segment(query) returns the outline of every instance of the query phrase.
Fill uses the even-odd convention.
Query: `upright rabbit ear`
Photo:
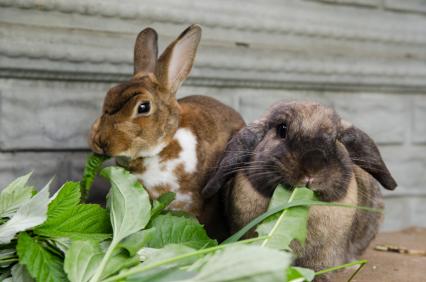
[[[138,34],[135,44],[134,51],[134,76],[142,76],[146,75],[150,73],[155,73],[158,53],[158,37],[157,33],[154,29],[150,28],[146,28]]]
[[[186,79],[190,72],[194,61],[197,48],[201,38],[201,27],[197,25],[191,25],[179,35],[177,39],[169,45],[160,57],[158,61],[157,77],[162,86],[167,89],[171,93],[175,93],[180,86],[182,82]]]
[[[389,190],[393,190],[397,187],[397,183],[391,175],[383,160],[375,143],[366,133],[344,121],[342,121],[342,126],[339,135],[340,142],[345,146],[349,153],[350,157],[354,163],[369,173],[385,188]]]
[[[245,166],[248,164],[252,152],[264,137],[266,132],[266,128],[264,124],[265,123],[257,122],[249,125],[241,130],[232,138],[228,144],[220,162],[219,162],[217,170],[202,191],[202,196],[206,198],[211,197],[220,190],[231,177],[235,174],[236,170]]]

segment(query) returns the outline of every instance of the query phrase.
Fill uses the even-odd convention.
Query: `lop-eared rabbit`
[[[229,143],[217,171],[203,190],[203,195],[208,198],[215,194],[223,187],[226,200],[226,211],[231,231],[235,232],[266,210],[275,187],[281,182],[289,189],[295,187],[304,186],[312,189],[320,200],[383,209],[383,200],[378,182],[385,188],[391,190],[395,189],[397,184],[386,167],[374,142],[367,134],[339,117],[333,109],[309,102],[281,102],[271,107],[263,117],[238,132]],[[382,218],[381,213],[348,208],[325,206],[312,206],[309,211],[307,240],[304,248],[294,240],[291,245],[297,256],[294,264],[318,270],[345,263],[361,255],[375,236]],[[316,281],[329,281],[329,275],[317,277]]]

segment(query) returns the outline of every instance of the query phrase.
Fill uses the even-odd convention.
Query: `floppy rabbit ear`
[[[212,197],[216,193],[224,186],[227,181],[231,178],[238,168],[241,168],[247,165],[250,159],[252,152],[264,137],[266,132],[266,128],[263,123],[252,123],[238,132],[229,142],[226,148],[221,160],[218,165],[218,169],[209,181],[202,191],[202,196],[206,198]]]
[[[161,85],[171,93],[175,93],[180,86],[182,82],[186,79],[190,72],[194,61],[197,48],[201,38],[201,27],[197,25],[191,25],[179,35],[177,39],[169,45],[160,57],[158,61],[157,77]]]
[[[339,134],[339,141],[345,146],[349,153],[350,157],[354,163],[369,173],[385,188],[389,190],[393,190],[397,187],[397,183],[391,175],[383,160],[375,143],[365,132],[351,125],[347,121],[342,121],[342,127]]]
[[[157,33],[154,29],[150,28],[146,28],[138,34],[135,44],[134,51],[134,76],[142,76],[146,75],[150,73],[155,73],[156,66],[158,53],[158,37]]]

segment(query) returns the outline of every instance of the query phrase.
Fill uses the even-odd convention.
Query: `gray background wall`
[[[248,122],[257,117],[270,105],[279,100],[310,99],[334,106],[343,117],[353,122],[371,135],[379,144],[384,157],[400,185],[395,192],[385,193],[387,206],[384,230],[393,230],[413,225],[426,226],[426,74],[426,0],[311,0],[231,1],[159,0],[141,1],[0,0],[0,182],[2,186],[14,178],[30,170],[34,170],[33,183],[40,186],[56,174],[55,186],[69,179],[79,180],[88,150],[86,139],[90,125],[100,112],[102,100],[108,88],[118,81],[129,79],[132,69],[132,49],[136,34],[144,27],[151,26],[159,31],[161,49],[191,23],[200,23],[203,27],[203,38],[191,77],[179,92],[179,96],[202,94],[213,96],[239,110]]]

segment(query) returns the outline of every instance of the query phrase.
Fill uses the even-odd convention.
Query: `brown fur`
[[[203,96],[191,96],[176,101],[176,91],[190,73],[201,34],[200,26],[194,25],[185,30],[179,37],[168,46],[161,56],[157,59],[157,34],[153,29],[147,28],[139,34],[135,44],[134,73],[133,78],[110,89],[106,96],[103,107],[103,114],[93,124],[90,137],[90,144],[93,151],[116,157],[118,164],[126,167],[134,173],[142,177],[141,181],[149,192],[152,198],[156,198],[163,193],[174,190],[178,193],[178,198],[170,206],[175,209],[186,211],[198,217],[212,235],[222,236],[219,229],[225,226],[221,218],[221,204],[218,198],[205,200],[200,196],[200,190],[206,183],[209,175],[214,170],[227,143],[233,134],[244,126],[244,121],[236,111],[214,99]],[[195,150],[196,160],[179,158],[181,153],[185,151],[185,145],[178,142],[193,142],[192,139],[179,141],[175,134],[183,128],[186,138],[194,138],[196,146]],[[194,171],[187,171],[185,167],[190,161],[196,166]],[[148,110],[140,112],[139,108],[144,104],[148,104]]]
[[[228,209],[227,214],[231,231],[235,232],[266,210],[275,187],[280,183],[288,187],[305,186],[313,190],[321,200],[375,208],[383,208],[383,201],[377,181],[378,179],[386,189],[394,189],[396,184],[386,167],[375,144],[365,133],[342,120],[332,109],[311,102],[295,102],[291,103],[279,103],[271,108],[262,118],[243,129],[230,141],[217,171],[203,190],[203,195],[210,195],[222,187],[228,187],[224,193]],[[293,241],[291,246],[297,255],[296,264],[318,270],[348,262],[361,255],[378,231],[382,214],[347,208],[319,206],[310,207],[307,239],[304,247]],[[283,124],[287,125],[286,134],[280,134],[278,130]],[[315,281],[328,281],[329,277],[325,275]]]

